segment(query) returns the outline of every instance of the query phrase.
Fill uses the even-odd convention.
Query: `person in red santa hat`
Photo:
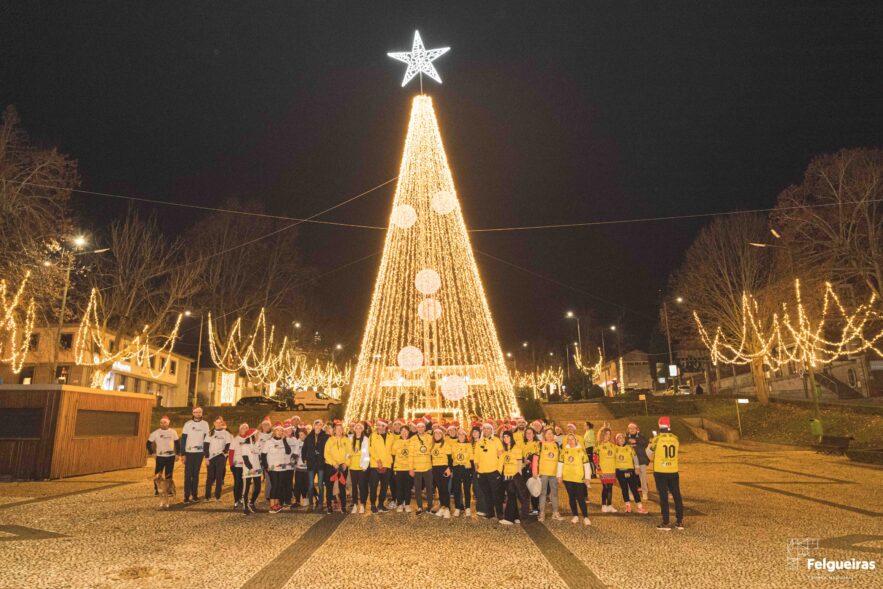
[[[663,531],[671,531],[671,526],[669,516],[669,493],[674,498],[676,517],[675,527],[679,530],[684,530],[683,516],[684,512],[683,502],[679,484],[679,438],[670,431],[671,425],[669,416],[661,416],[658,422],[660,433],[651,439],[646,450],[648,456],[653,462],[654,479],[660,498],[659,502],[662,515],[662,523],[656,528]]]
[[[155,493],[161,496],[160,508],[169,508],[169,496],[174,492],[173,472],[176,456],[180,451],[179,439],[176,431],[170,427],[170,420],[168,416],[161,416],[160,421],[160,427],[149,435],[147,443],[148,454],[156,453],[154,478]]]

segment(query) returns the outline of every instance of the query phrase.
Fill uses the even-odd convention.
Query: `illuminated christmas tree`
[[[428,413],[465,419],[474,414],[489,418],[507,418],[518,413],[515,397],[474,257],[436,120],[431,97],[419,94],[414,101],[385,245],[351,389],[347,418],[408,417]]]

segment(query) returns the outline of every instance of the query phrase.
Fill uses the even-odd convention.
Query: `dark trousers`
[[[612,505],[613,488],[613,484],[611,483],[609,484],[602,484],[601,503],[603,505]]]
[[[262,481],[261,477],[250,477],[244,479],[243,504],[245,509],[245,502],[248,497],[250,488],[251,490],[251,495],[249,503],[254,504],[257,498],[260,494]]]
[[[184,493],[184,499],[187,500],[192,497],[199,498],[199,475],[204,456],[200,451],[195,453],[185,453],[185,460]]]
[[[495,516],[499,519],[504,519],[503,504],[503,490],[501,487],[501,477],[498,472],[494,471],[489,473],[477,473],[478,485],[485,498],[487,506],[486,517],[490,518]]]
[[[427,504],[427,509],[431,509],[433,501],[432,497],[433,489],[433,474],[432,469],[424,471],[415,471],[414,479],[414,491],[418,510],[423,510],[423,502],[424,488]]]
[[[382,474],[377,468],[369,468],[368,471],[369,486],[370,502],[372,508],[377,507],[378,489],[379,485],[379,505],[382,509],[384,507],[387,494],[387,490],[390,484],[390,478],[391,470],[387,468]]]
[[[453,489],[455,508],[462,510],[470,507],[472,480],[473,474],[472,469],[464,465],[453,467]]]
[[[271,490],[270,499],[283,503],[290,500],[291,496],[291,480],[290,471],[269,471],[271,486]]]
[[[368,483],[369,483],[367,471],[359,470],[350,470],[351,482],[351,489],[353,497],[353,505],[365,505],[368,499]]]
[[[514,521],[518,519],[524,520],[528,517],[529,493],[520,472],[514,476],[502,482],[505,486],[505,518],[509,521]]]
[[[154,474],[165,473],[163,478],[170,479],[173,475],[173,470],[176,458],[176,456],[157,456],[155,460],[155,467]]]
[[[473,470],[472,477],[472,487],[475,498],[476,512],[486,514],[493,509],[488,507],[488,502],[483,489],[479,484],[478,473]]]
[[[636,474],[634,469],[618,470],[615,472],[622,492],[623,501],[627,503],[630,502],[630,492],[636,503],[641,503],[642,499],[639,493],[639,478]]]
[[[670,492],[675,502],[676,521],[683,521],[683,503],[679,485],[679,473],[660,473],[654,472],[654,477],[660,498],[660,504],[663,521],[665,523],[669,523],[669,494]]]
[[[563,481],[568,495],[572,515],[578,516],[577,507],[584,518],[588,517],[587,512],[587,506],[586,502],[587,490],[585,483],[579,482]]]
[[[317,507],[321,508],[323,501],[325,471],[323,466],[312,469],[308,469],[308,498],[310,507],[312,507],[314,498],[313,497],[314,485],[317,493]],[[318,483],[316,483],[316,477],[318,477]]]
[[[307,478],[308,476],[308,471],[304,470],[295,470],[294,497],[297,502],[307,498],[309,486]]]
[[[439,508],[450,508],[450,476],[445,476],[445,471],[449,468],[446,466],[432,466],[433,484],[437,491],[439,499]]]
[[[334,496],[333,491],[335,483],[331,481],[331,477],[339,471],[336,468],[330,465],[326,465],[325,474],[325,485],[326,503],[328,510],[332,509]],[[340,501],[341,510],[345,512],[346,508],[346,483],[345,480],[338,483],[338,494]]]
[[[285,471],[286,475],[286,495],[283,504],[290,506],[292,502],[292,498],[294,491],[294,483],[295,473],[294,469]]]
[[[231,469],[234,480],[233,488],[234,502],[237,503],[242,501],[244,484],[241,467],[233,466]]]
[[[411,498],[411,492],[413,484],[413,479],[408,471],[396,471],[395,474],[396,496],[396,503],[399,505],[406,505],[410,504]]]
[[[205,491],[205,497],[207,501],[211,496],[212,485],[215,489],[215,496],[218,500],[220,497],[226,473],[226,456],[220,454],[207,461],[207,475]]]

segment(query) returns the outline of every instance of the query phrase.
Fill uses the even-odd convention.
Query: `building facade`
[[[596,383],[603,388],[607,396],[612,396],[616,394],[621,394],[630,390],[641,389],[653,389],[653,382],[650,367],[649,357],[647,353],[637,350],[633,350],[609,361],[602,365],[601,374],[601,382]]]
[[[91,387],[95,367],[76,365],[74,346],[78,325],[72,324],[63,327],[60,332],[57,368],[52,375],[53,340],[58,328],[35,328],[30,341],[30,346],[21,372],[15,375],[7,364],[0,367],[0,380],[6,384],[46,384],[57,383],[86,387]],[[188,404],[192,359],[174,352],[162,373],[166,355],[150,358],[149,362],[153,366],[140,366],[133,361],[117,361],[110,367],[99,389],[151,394],[156,397],[158,405],[166,407],[184,406]],[[111,351],[119,348],[116,334],[107,331],[105,345]]]

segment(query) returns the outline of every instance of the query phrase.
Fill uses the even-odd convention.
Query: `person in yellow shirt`
[[[457,431],[457,439],[452,448],[452,481],[455,509],[453,514],[456,518],[465,510],[465,517],[471,517],[471,491],[473,476],[472,462],[473,458],[473,447],[466,430],[462,428]]]
[[[450,508],[450,487],[453,462],[452,455],[453,445],[441,426],[436,426],[433,430],[433,443],[431,452],[432,472],[432,480],[439,499],[439,505],[438,510],[434,511],[435,515],[447,519],[451,517]]]
[[[555,438],[555,432],[550,428],[545,430],[542,443],[540,445],[540,451],[535,476],[539,476],[542,484],[539,500],[539,509],[538,520],[542,522],[545,518],[545,509],[547,496],[551,502],[552,512],[552,519],[557,520],[561,519],[559,512],[558,499],[557,468],[559,460],[560,449]]]
[[[325,481],[326,489],[326,502],[328,514],[333,512],[333,492],[335,483],[337,483],[338,495],[342,513],[346,513],[346,480],[350,454],[350,440],[344,435],[343,424],[338,420],[334,420],[332,436],[327,441],[324,451],[324,457],[326,465]]]
[[[590,525],[586,503],[591,477],[591,469],[589,465],[589,458],[581,445],[575,433],[569,433],[565,438],[565,443],[560,452],[557,473],[557,479],[563,482],[568,495],[572,516],[571,523],[575,524],[579,522],[577,507],[582,515],[584,525]]]
[[[637,505],[638,513],[646,514],[649,512],[644,508],[639,490],[639,478],[635,470],[638,463],[637,455],[633,447],[626,443],[626,436],[622,433],[617,433],[616,438],[615,458],[616,476],[622,492],[624,503],[624,512],[631,513],[630,492]]]
[[[504,516],[503,510],[499,468],[503,450],[503,445],[499,438],[494,435],[494,422],[486,421],[482,426],[481,437],[474,447],[474,460],[477,483],[485,497],[487,512],[484,516],[489,519],[495,516],[501,520]]]
[[[672,496],[675,504],[676,519],[675,526],[678,530],[684,530],[683,516],[684,512],[682,496],[679,485],[679,441],[677,436],[670,431],[670,418],[666,416],[661,416],[658,423],[660,433],[652,438],[647,447],[647,456],[653,461],[654,469],[654,478],[660,498],[660,504],[662,515],[662,522],[657,528],[664,531],[671,531],[669,516],[669,492]]]
[[[513,432],[505,429],[501,436],[503,450],[500,467],[500,473],[502,477],[502,484],[505,490],[505,499],[504,518],[500,520],[500,524],[507,525],[518,523],[522,520],[526,520],[529,512],[530,496],[521,472],[523,464],[522,446],[515,443]]]
[[[536,467],[534,463],[539,461],[540,444],[537,438],[537,433],[531,428],[526,428],[523,433],[524,437],[522,445],[523,464],[522,469],[522,478],[525,484],[528,480],[534,476],[534,472]],[[529,515],[537,516],[539,512],[538,508],[539,504],[539,497],[533,497],[529,492],[530,510]]]
[[[516,425],[515,429],[513,433],[513,437],[516,445],[521,446],[524,444],[525,434],[527,427],[527,422],[522,418],[518,418],[516,421]]]
[[[401,428],[399,438],[394,443],[392,448],[393,452],[393,466],[396,483],[396,508],[397,512],[410,512],[411,491],[413,483],[413,478],[410,473],[412,469],[410,450],[410,431],[406,428]]]
[[[604,513],[614,513],[618,511],[612,506],[613,486],[616,481],[615,450],[615,444],[611,441],[612,433],[609,427],[602,427],[598,433],[598,438],[595,448],[594,460],[596,467],[596,473],[602,485],[601,502],[601,511]]]
[[[370,445],[369,438],[366,434],[364,423],[356,422],[352,428],[352,435],[350,451],[349,468],[353,498],[352,514],[364,514],[368,496],[368,476],[367,469],[370,462]]]
[[[387,491],[390,483],[392,462],[392,448],[397,437],[388,431],[388,422],[382,418],[375,421],[375,430],[369,435],[369,467],[367,472],[369,493],[372,514],[387,513],[386,504]],[[379,488],[379,507],[378,504],[378,486]]]
[[[433,447],[432,435],[426,433],[426,422],[423,418],[414,423],[416,430],[409,440],[411,461],[412,466],[410,473],[414,480],[414,490],[417,506],[416,515],[420,515],[424,512],[423,505],[423,496],[425,491],[427,505],[425,509],[431,509],[433,502],[432,496],[433,484],[431,452]]]

